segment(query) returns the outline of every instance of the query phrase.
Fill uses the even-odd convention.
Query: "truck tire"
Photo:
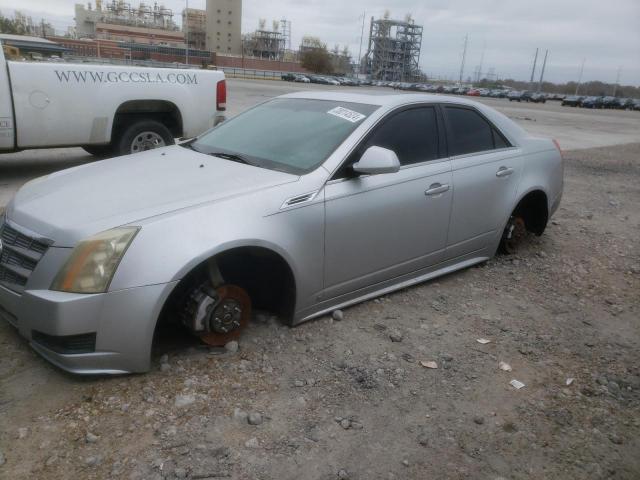
[[[86,152],[94,156],[101,157],[108,157],[113,155],[113,146],[110,144],[106,145],[87,145],[82,147]]]
[[[126,155],[174,144],[175,142],[172,134],[166,126],[157,121],[148,119],[138,121],[125,126],[115,141],[115,155]]]

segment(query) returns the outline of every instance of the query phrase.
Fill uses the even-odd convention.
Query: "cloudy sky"
[[[354,58],[358,57],[363,14],[366,10],[366,21],[363,54],[366,50],[369,17],[381,17],[387,9],[394,18],[403,19],[408,12],[424,28],[420,67],[432,76],[458,78],[465,34],[469,37],[465,76],[472,76],[484,53],[483,73],[492,68],[500,77],[528,80],[536,48],[550,51],[545,78],[551,81],[561,82],[578,79],[581,61],[585,59],[583,80],[598,80],[614,82],[621,66],[621,83],[640,85],[640,0],[415,0],[243,0],[243,33],[255,29],[260,18],[266,18],[269,26],[273,19],[287,18],[292,21],[292,41],[296,46],[304,35],[318,36],[332,48],[335,44],[348,45]],[[18,9],[33,16],[37,20],[44,16],[60,31],[73,24],[73,7],[77,0],[0,0],[0,11],[6,15]],[[180,13],[186,0],[163,0],[166,6]],[[189,0],[189,7],[204,8],[206,0]],[[128,0],[134,5],[139,0]],[[542,63],[539,58],[538,73]]]

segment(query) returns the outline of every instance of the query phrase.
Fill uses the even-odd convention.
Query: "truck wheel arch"
[[[111,132],[111,141],[114,141],[119,131],[134,122],[144,119],[156,120],[167,127],[174,137],[182,137],[184,131],[182,114],[179,108],[172,102],[165,100],[131,100],[121,104],[115,112]]]

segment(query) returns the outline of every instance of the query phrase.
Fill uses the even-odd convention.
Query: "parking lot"
[[[0,478],[97,478],[157,479],[166,478],[297,479],[568,479],[637,479],[640,475],[640,241],[640,112],[563,108],[558,103],[532,104],[480,98],[533,133],[556,138],[566,154],[564,201],[542,237],[530,237],[518,255],[496,257],[487,263],[347,309],[341,322],[325,317],[290,329],[267,315],[257,315],[234,353],[205,348],[190,338],[174,337],[162,341],[149,374],[120,377],[82,378],[65,374],[37,356],[11,326],[0,323]],[[0,210],[23,183],[37,176],[96,160],[77,147],[0,155]],[[336,89],[319,85],[229,79],[228,114],[232,116],[273,96],[304,89]],[[388,88],[340,87],[343,91],[392,93]],[[515,378],[526,385],[518,391],[508,383]],[[437,362],[437,369],[424,368],[420,362]],[[510,371],[499,368],[499,362],[509,363]]]
[[[640,112],[634,111],[600,110],[586,110],[560,106],[560,102],[549,102],[541,104],[510,102],[506,99],[480,98],[473,99],[492,106],[516,121],[527,130],[533,133],[557,139],[563,149],[569,150],[640,142]],[[0,155],[0,207],[6,204],[18,187],[27,180],[50,172],[95,160],[83,150],[79,148],[64,149],[30,150],[14,154]],[[335,87],[313,84],[292,83],[279,81],[229,79],[228,117],[231,117],[254,105],[276,96],[301,90],[314,89],[326,90],[330,89],[351,92],[390,94],[395,93],[391,88],[371,87]]]

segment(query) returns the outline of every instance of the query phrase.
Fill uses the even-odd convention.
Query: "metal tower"
[[[371,17],[369,43],[366,55],[367,71],[372,79],[388,81],[408,81],[420,76],[419,64],[423,27],[416,25],[412,20],[406,21],[399,21],[387,19],[375,20]]]

